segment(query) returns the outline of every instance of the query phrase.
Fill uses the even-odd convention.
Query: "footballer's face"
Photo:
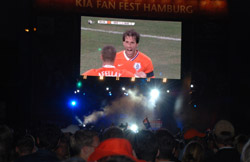
[[[127,57],[131,59],[132,58],[136,55],[137,51],[138,44],[136,42],[136,38],[132,36],[126,36],[124,42],[123,40],[123,45],[125,49],[125,53]]]

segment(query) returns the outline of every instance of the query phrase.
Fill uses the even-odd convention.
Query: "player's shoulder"
[[[97,72],[97,69],[91,69],[87,71],[82,74],[83,75],[92,75]]]
[[[143,53],[139,51],[139,57],[145,60],[151,61],[151,58],[144,53]]]
[[[116,53],[116,57],[124,57],[124,50],[120,51]]]

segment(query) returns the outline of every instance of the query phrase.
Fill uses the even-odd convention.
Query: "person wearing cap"
[[[91,154],[93,153],[96,147],[98,147],[99,143],[100,143],[99,138],[97,132],[89,130],[79,130],[75,132],[75,134],[70,137],[70,144],[71,154],[71,158],[68,159],[63,162],[86,162]]]
[[[89,155],[88,162],[100,161],[105,162],[111,161],[127,162],[146,162],[138,159],[134,156],[132,146],[128,140],[123,138],[110,138],[101,142],[100,144],[90,156]]]
[[[213,132],[216,144],[218,148],[218,150],[215,154],[215,161],[218,162],[240,162],[240,155],[236,148],[233,147],[233,139],[235,135],[235,131],[234,127],[231,122],[230,122],[227,120],[220,120],[215,124]]]
[[[189,141],[194,139],[201,138],[205,137],[207,135],[204,133],[200,132],[197,130],[193,128],[191,128],[187,130],[184,134],[184,138],[185,140],[189,140]]]
[[[206,161],[207,162],[213,162],[214,160],[214,150],[208,146],[207,142],[209,141],[210,143],[211,139],[208,133],[205,133],[201,132],[194,128],[189,128],[191,129],[186,130],[183,136],[183,137],[185,141],[186,146],[185,146],[186,148],[188,144],[193,142],[197,142],[201,143],[204,148],[202,149],[198,144],[192,144],[192,146],[188,149],[192,149],[187,151],[189,151],[188,156],[190,155],[190,159],[197,159],[197,162],[201,157],[201,155],[195,155],[195,153],[193,152],[203,152],[202,150],[203,150],[204,149],[204,154]],[[184,156],[185,147],[182,151],[182,153],[181,156]],[[184,158],[186,162],[189,158],[188,159],[187,155],[185,155],[186,157]],[[183,157],[181,157],[179,158],[183,161]],[[197,151],[194,151],[195,149]],[[212,138],[213,140],[213,137]]]

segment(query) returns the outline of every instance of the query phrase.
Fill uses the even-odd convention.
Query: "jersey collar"
[[[115,68],[115,66],[111,65],[105,65],[102,67],[107,68]]]
[[[139,51],[137,49],[137,53],[132,59],[128,58],[126,54],[125,53],[125,49],[123,53],[124,54],[124,58],[125,57],[127,61],[131,61],[135,60],[138,55],[139,55]]]

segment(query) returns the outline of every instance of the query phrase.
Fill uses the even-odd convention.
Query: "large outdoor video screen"
[[[154,70],[154,74],[155,78],[181,79],[181,61],[182,23],[179,21],[164,21],[152,20],[130,19],[113,18],[103,17],[99,17],[81,16],[81,41],[80,50],[81,54],[80,63],[80,74],[82,74],[86,71],[90,69],[96,69],[102,67],[101,54],[101,49],[106,45],[112,45],[116,48],[117,52],[124,50],[122,38],[123,33],[127,30],[132,29],[136,30],[140,35],[140,41],[138,45],[138,50],[146,55],[151,58],[153,64]]]

